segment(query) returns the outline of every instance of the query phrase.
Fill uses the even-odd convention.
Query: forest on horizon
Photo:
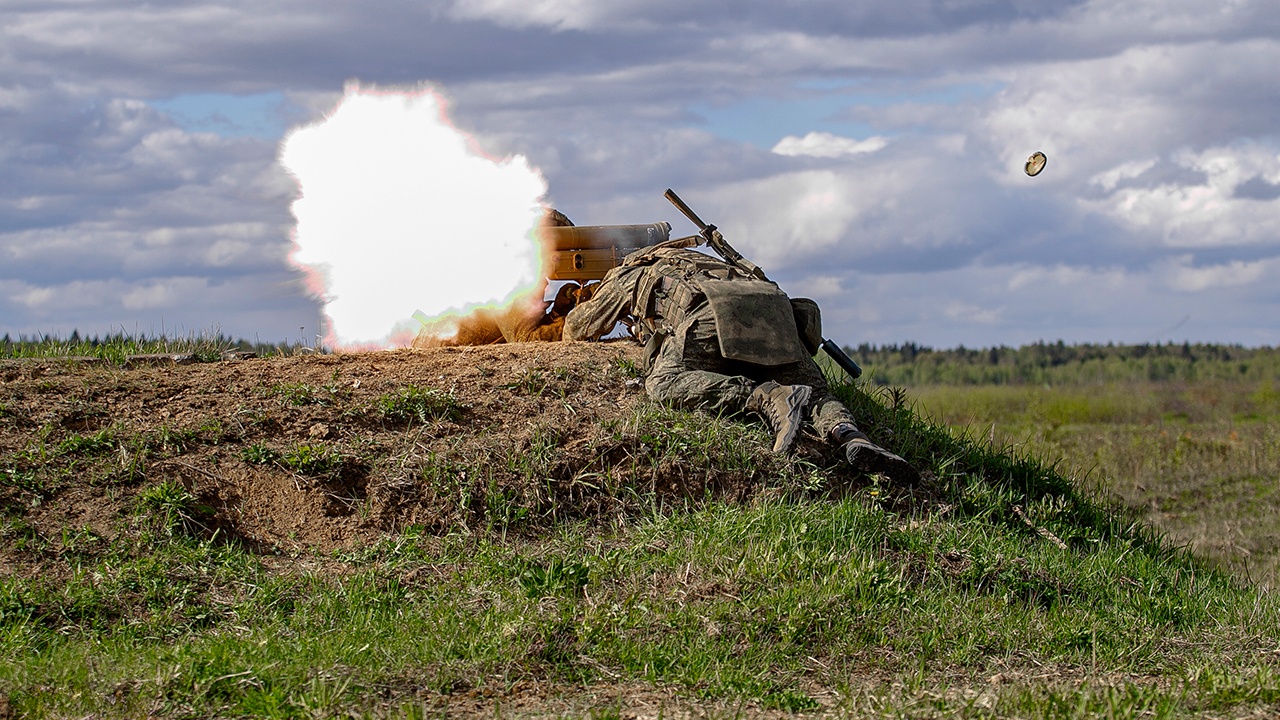
[[[1041,341],[1016,348],[1006,346],[972,349],[961,346],[951,349],[936,349],[909,341],[899,344],[844,346],[844,350],[864,369],[864,377],[877,384],[906,386],[923,385],[1081,384],[1143,380],[1162,381],[1234,380],[1268,382],[1280,375],[1280,349],[1216,343],[1092,344],[1068,344],[1061,340],[1051,343]]]

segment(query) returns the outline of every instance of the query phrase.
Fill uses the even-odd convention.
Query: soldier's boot
[[[895,483],[912,484],[919,480],[919,472],[901,457],[875,444],[863,433],[850,424],[843,423],[832,431],[832,438],[838,443],[842,444],[842,450],[848,463],[856,471],[867,474],[883,474]]]
[[[803,423],[805,409],[813,392],[809,385],[782,385],[772,380],[755,387],[748,400],[746,409],[763,417],[770,428],[775,434],[775,441],[772,449],[773,453],[784,453],[789,451],[793,446]]]

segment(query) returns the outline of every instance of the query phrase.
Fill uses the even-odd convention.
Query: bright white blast
[[[522,155],[497,161],[484,155],[467,136],[448,121],[444,100],[430,87],[398,92],[363,89],[352,83],[336,108],[321,122],[292,131],[283,142],[280,162],[300,183],[301,195],[291,206],[296,221],[294,261],[306,271],[326,303],[325,343],[335,348],[408,346],[420,326],[413,315],[432,317],[487,304],[501,304],[534,285],[540,267],[532,230],[541,215],[546,182]]]

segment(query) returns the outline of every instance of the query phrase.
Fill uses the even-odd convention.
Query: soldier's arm
[[[618,322],[633,313],[632,302],[635,286],[642,269],[633,267],[622,266],[611,270],[602,281],[591,299],[576,306],[565,318],[563,333],[564,339],[594,341],[610,333]]]

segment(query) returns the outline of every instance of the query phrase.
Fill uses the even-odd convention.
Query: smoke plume
[[[449,121],[445,100],[431,87],[392,91],[368,89],[349,83],[341,102],[320,122],[291,131],[282,144],[280,162],[299,182],[301,195],[291,206],[296,220],[294,262],[307,273],[324,301],[327,320],[325,343],[334,348],[405,346],[420,326],[413,315],[430,317],[488,304],[500,304],[534,284],[540,268],[531,230],[541,214],[546,185],[541,175],[522,155],[497,160],[485,155],[468,136]]]

